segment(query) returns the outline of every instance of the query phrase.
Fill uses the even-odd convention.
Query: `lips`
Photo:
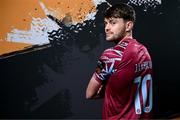
[[[106,32],[106,35],[113,34],[113,32]]]
[[[110,33],[106,33],[106,36],[109,36],[113,34],[112,32]]]

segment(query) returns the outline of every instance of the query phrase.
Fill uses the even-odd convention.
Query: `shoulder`
[[[105,60],[109,61],[109,62],[113,60],[117,60],[120,61],[121,60],[123,55],[123,51],[121,51],[121,50],[116,48],[116,46],[114,47],[112,47],[105,50],[104,51],[101,56],[100,58],[101,60]]]
[[[122,41],[119,45],[121,46],[125,44],[126,44],[123,57],[125,59],[132,59],[136,57],[138,56],[136,55],[140,53],[138,52],[142,50],[140,49],[144,49],[145,47],[135,39],[129,39]]]
[[[115,46],[107,49],[105,50],[104,51],[101,55],[100,59],[107,60],[113,59],[117,59],[121,60],[123,58],[133,58],[133,56],[135,57],[138,53],[139,55],[139,51],[143,50],[143,51],[147,49],[140,43],[135,39],[126,39],[122,41]]]
[[[146,50],[146,47],[135,39],[130,39],[125,42],[128,42],[128,46],[126,48],[126,52],[132,53],[136,53],[142,50]]]
[[[119,43],[113,47],[107,49],[102,53],[100,58],[103,59],[108,59],[117,58],[121,58],[123,57],[125,52],[131,53],[136,51],[137,47],[136,43],[137,44],[139,44],[133,41],[131,41],[127,39],[128,40],[124,40]]]
[[[149,54],[148,50],[147,50],[146,46],[145,46],[139,42],[135,40],[131,42],[130,42],[129,46],[127,48],[127,53],[132,55],[132,54],[136,55],[140,55]]]

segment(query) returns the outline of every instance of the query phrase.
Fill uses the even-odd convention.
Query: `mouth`
[[[108,37],[112,36],[112,33],[106,33],[106,37]]]
[[[106,32],[106,35],[110,35],[114,33],[112,32]]]

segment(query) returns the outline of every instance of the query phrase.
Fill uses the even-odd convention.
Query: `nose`
[[[110,25],[107,23],[105,26],[105,32],[108,32],[110,29]]]

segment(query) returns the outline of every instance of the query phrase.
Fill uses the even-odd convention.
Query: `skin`
[[[122,18],[105,18],[104,20],[105,26],[106,40],[109,42],[115,42],[116,44],[120,42],[122,39],[127,38],[132,38],[132,31],[133,25],[134,25],[132,21],[126,21]],[[90,80],[86,90],[86,97],[87,99],[91,99],[102,98],[101,94],[103,89],[101,88],[105,87],[97,81],[96,81],[94,77],[92,75],[92,78]]]
[[[114,42],[116,43],[123,39],[123,38],[127,38],[128,37],[132,38],[132,28],[133,24],[132,21],[126,21],[122,18],[105,18],[104,22],[105,24],[105,30],[106,36],[106,40],[110,42]]]

